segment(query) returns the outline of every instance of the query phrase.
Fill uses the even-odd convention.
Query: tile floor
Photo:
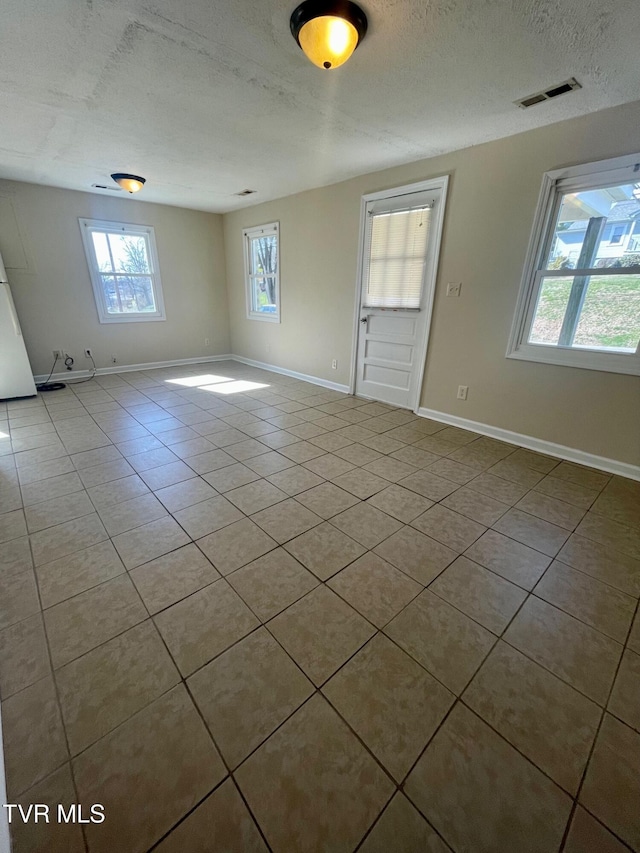
[[[134,853],[254,853],[350,853],[504,853],[610,853],[640,849],[640,484],[541,455],[397,410],[231,362],[106,376],[31,400],[0,404],[0,687],[9,801],[105,807],[104,824],[12,824],[14,853]]]

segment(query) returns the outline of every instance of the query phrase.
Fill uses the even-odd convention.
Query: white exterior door
[[[363,222],[361,232],[361,254],[355,375],[355,393],[360,396],[415,410],[418,406],[425,362],[429,326],[433,301],[447,181],[446,177],[434,181],[364,197]]]

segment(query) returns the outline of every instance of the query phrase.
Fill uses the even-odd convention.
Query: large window
[[[640,154],[546,173],[544,179],[508,353],[509,357],[622,373],[640,374]]]
[[[275,322],[280,322],[279,267],[279,233],[278,222],[244,230],[246,287],[247,318]]]
[[[99,317],[100,323],[153,321],[165,318],[153,227],[98,220],[80,219],[80,225]]]

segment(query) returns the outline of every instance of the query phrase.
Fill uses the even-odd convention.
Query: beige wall
[[[84,357],[84,348],[91,347],[98,367],[111,366],[111,354],[123,365],[229,353],[229,341],[222,216],[139,201],[132,198],[112,197],[0,180],[0,249],[4,258],[33,371],[37,374],[48,374],[52,363],[52,349],[63,348],[75,357],[75,368],[82,370],[92,366]],[[154,226],[167,321],[127,324],[99,324],[78,222],[79,217],[113,220]]]
[[[364,194],[447,174],[451,175],[433,318],[421,405],[426,407],[632,464],[640,465],[640,381],[638,377],[510,360],[505,355],[525,255],[543,172],[566,165],[630,153],[639,150],[640,106],[638,102],[461,151],[380,172],[225,215],[224,222],[232,350],[236,354],[342,383],[349,383],[357,263],[360,198]],[[281,325],[246,320],[243,278],[242,228],[273,221],[281,222]],[[443,296],[447,281],[462,281],[462,296],[458,299]],[[458,384],[470,386],[466,403],[455,399]],[[331,359],[338,359],[338,370],[331,370]]]

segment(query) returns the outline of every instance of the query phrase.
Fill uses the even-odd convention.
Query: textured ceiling
[[[637,99],[640,93],[640,64],[636,60],[640,29],[637,0],[360,0],[369,18],[369,33],[350,61],[343,68],[325,72],[310,64],[289,33],[289,19],[295,0],[3,0],[0,39],[0,177],[88,191],[93,183],[110,183],[109,173],[123,170],[147,177],[147,186],[138,199],[223,212],[394,165],[413,161]],[[514,100],[575,76],[584,89],[524,111],[513,105]],[[249,187],[257,194],[242,200],[233,194]]]

